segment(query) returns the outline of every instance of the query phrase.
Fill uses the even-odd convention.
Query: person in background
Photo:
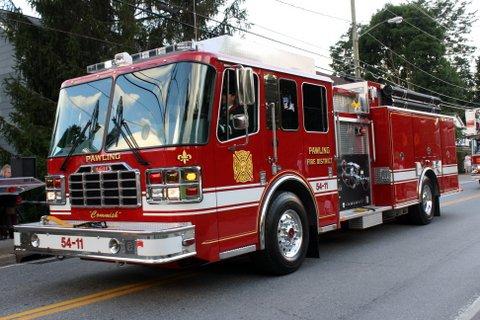
[[[465,173],[471,173],[472,165],[471,160],[471,156],[467,154],[464,159],[464,165]]]
[[[0,178],[11,178],[12,175],[11,170],[11,166],[9,164],[5,164],[0,171]]]
[[[16,224],[16,209],[15,211],[16,203],[16,196],[14,195],[2,194],[4,195],[0,195],[0,239],[9,237],[13,239],[13,225]],[[6,179],[11,178],[12,174],[10,165],[5,164],[0,171],[0,179]],[[0,188],[0,193],[6,193],[6,190]]]

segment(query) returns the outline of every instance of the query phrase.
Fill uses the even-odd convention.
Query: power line
[[[337,20],[350,23],[352,22],[351,20],[326,14],[321,12],[306,8],[287,2],[280,0],[272,0],[278,2],[291,7],[307,12],[308,12],[326,17]]]
[[[65,34],[72,36],[75,36],[104,43],[116,46],[122,46],[126,47],[133,48],[133,47],[127,45],[121,44],[107,40],[94,37],[69,31],[64,30],[56,28],[49,27],[41,24],[37,25],[30,22],[23,21],[21,20],[6,16],[6,19],[20,23],[26,25],[51,31],[57,32]],[[15,13],[17,12],[9,11],[7,12],[11,13]]]
[[[362,63],[376,70],[381,72],[386,75],[388,75],[406,83],[410,85],[421,89],[427,92],[433,93],[433,94],[450,99],[457,101],[463,102],[468,104],[480,107],[480,104],[472,101],[467,101],[460,98],[456,98],[424,87],[420,85],[416,84],[393,74],[389,74],[385,71],[384,71],[380,68],[372,65],[360,60]],[[381,78],[387,81],[389,81],[383,77]],[[368,72],[372,73],[371,71],[367,70]]]
[[[471,91],[473,90],[468,88],[451,83],[440,78],[424,70],[408,60],[398,53],[389,47],[369,32],[367,32],[367,36],[368,35],[383,46],[409,65],[413,67],[419,71],[435,79],[444,83],[445,84],[465,90],[472,92]]]
[[[388,50],[395,54],[407,63],[418,70],[437,80],[449,85],[468,91],[472,93],[472,89],[461,86],[451,83],[436,76],[428,72],[417,66],[387,46],[375,37],[369,32],[366,33],[373,38]],[[295,5],[290,4],[285,2],[281,0],[273,0],[275,1],[283,3],[295,8],[306,11],[321,15],[325,15],[315,11],[306,8]],[[408,22],[408,24],[421,31],[425,33],[426,32]],[[433,37],[438,40],[443,41],[432,35],[427,33],[431,37]],[[393,12],[387,9],[391,13],[395,15]],[[334,17],[340,19],[342,18]]]
[[[445,39],[441,39],[424,30],[409,22],[408,19],[403,19],[403,23],[404,22],[412,27],[417,30],[431,38],[436,40],[440,42],[446,42]],[[385,8],[385,10],[395,16],[399,16],[387,8]]]
[[[377,79],[381,79],[387,83],[391,84],[392,85],[401,87],[405,89],[407,89],[402,86],[379,75],[371,71],[366,69],[365,67],[361,67],[363,70],[371,74]],[[328,72],[335,73],[339,75],[344,77],[351,78],[352,76],[343,72],[339,72],[334,70],[319,66],[314,66],[317,68],[324,70]],[[463,107],[459,105],[450,103],[448,102],[442,101],[442,104],[449,108],[460,110],[467,110],[470,108]],[[349,71],[349,68],[348,70],[345,71]]]
[[[448,30],[448,28],[444,26],[436,19],[424,10],[423,9],[423,8],[411,1],[409,2],[407,2],[411,5],[424,15],[430,19],[441,27],[445,29],[446,30]]]
[[[333,58],[307,49],[292,45],[288,43],[275,39],[266,36],[258,33],[252,32],[243,28],[238,27],[227,23],[226,25],[236,30],[240,31],[280,44],[305,52],[322,57],[328,58],[332,59],[336,61],[341,61],[343,60]],[[408,81],[399,77],[395,75],[389,75],[404,82],[428,92],[434,93],[441,96],[454,100],[477,105],[471,101],[468,101],[446,95],[421,86]],[[113,0],[121,3],[126,4],[141,11],[151,13],[155,15],[193,28],[194,26],[185,22],[180,21],[166,17],[162,15],[120,0]],[[364,64],[369,66],[387,75],[387,72],[377,67],[360,60]],[[225,23],[203,15],[196,13],[199,15],[207,19],[214,21],[218,23],[225,24]],[[311,46],[323,50],[327,50],[325,49],[304,41],[298,40],[298,41]],[[262,26],[258,24],[254,24],[257,26],[278,34],[279,33],[268,28]],[[71,35],[84,37],[84,35],[77,34],[69,32]],[[212,35],[213,33],[207,30],[201,28],[201,30]],[[294,40],[295,38],[289,36],[285,36]],[[64,31],[56,29],[51,31]],[[117,46],[119,44],[111,42]],[[105,41],[100,39],[94,39],[96,40]],[[276,1],[283,2],[280,0],[273,0]],[[184,10],[188,10],[182,7],[180,7]],[[370,70],[369,72],[373,74]],[[387,79],[383,79],[387,81]],[[365,68],[362,69],[366,70]]]
[[[171,21],[179,23],[185,26],[186,26],[190,27],[194,29],[196,28],[210,35],[216,36],[217,34],[209,30],[203,28],[195,27],[194,25],[190,24],[189,23],[174,19],[153,11],[135,5],[125,1],[119,0],[113,0],[113,1],[124,4],[141,11],[145,13],[149,13],[157,16],[158,17]],[[182,7],[183,10],[189,11],[184,8]],[[201,16],[201,15],[197,13],[196,15]]]

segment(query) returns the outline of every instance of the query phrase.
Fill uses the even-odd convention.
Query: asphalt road
[[[247,259],[241,258],[200,268],[178,271],[136,266],[124,266],[71,259],[60,261],[51,260],[0,267],[0,316],[54,319],[298,319],[423,319],[468,319],[475,318],[480,292],[480,186],[476,183],[465,183],[463,193],[442,198],[442,216],[436,218],[430,225],[421,227],[394,222],[362,231],[339,231],[323,235],[321,239],[321,259],[307,259],[299,272],[283,277],[270,277],[259,274]]]

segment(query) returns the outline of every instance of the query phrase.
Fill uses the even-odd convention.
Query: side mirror
[[[244,114],[235,114],[237,115],[233,115],[232,120],[233,124],[233,128],[236,130],[246,130],[248,127],[248,119],[246,115]]]
[[[240,67],[236,69],[236,82],[238,96],[238,100],[240,105],[250,105],[255,103],[255,92],[254,77],[252,68],[246,68]]]

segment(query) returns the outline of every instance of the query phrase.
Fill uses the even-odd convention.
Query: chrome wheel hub
[[[422,195],[422,202],[423,210],[429,218],[432,214],[433,210],[433,196],[432,191],[429,185],[425,184],[423,188]]]
[[[280,251],[284,258],[291,261],[295,260],[300,253],[301,248],[303,240],[303,235],[302,224],[299,216],[297,212],[291,209],[287,209],[282,215],[278,223],[277,230],[277,236],[278,244]]]

